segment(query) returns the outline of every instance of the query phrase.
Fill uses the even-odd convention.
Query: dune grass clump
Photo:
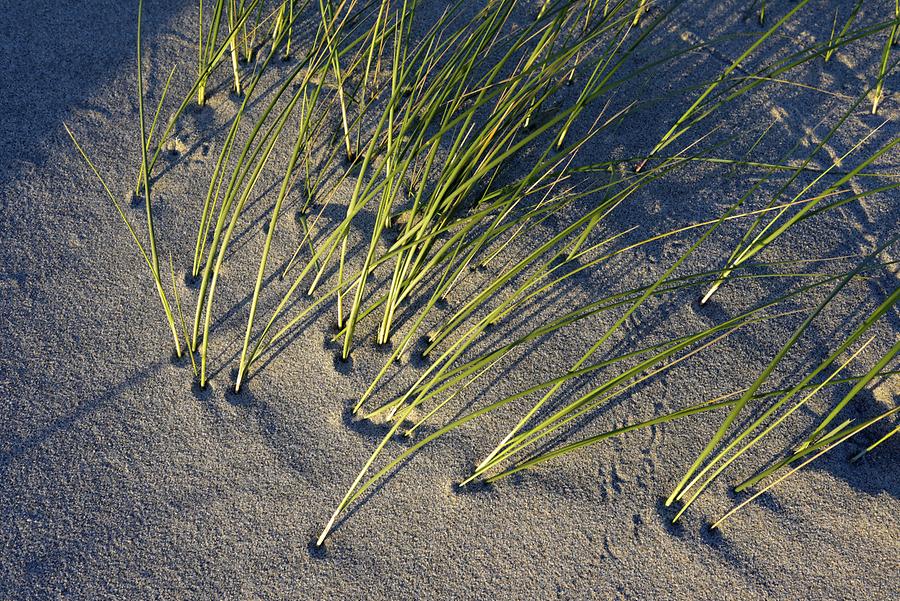
[[[67,126],[73,142],[118,212],[150,271],[179,357],[186,348],[198,386],[208,385],[222,272],[239,227],[248,227],[248,206],[260,195],[269,210],[264,227],[249,226],[263,239],[253,282],[234,282],[248,297],[233,386],[236,392],[317,312],[328,307],[343,361],[374,331],[374,344],[390,347],[385,362],[353,406],[353,414],[387,424],[386,430],[316,540],[321,546],[342,513],[376,483],[429,443],[462,427],[484,427],[486,414],[514,416],[460,483],[496,482],[632,431],[688,419],[723,420],[665,500],[679,505],[676,520],[733,464],[795,423],[797,415],[828,391],[847,389],[796,446],[735,487],[746,491],[777,475],[768,488],[841,443],[893,418],[896,406],[866,420],[843,419],[843,410],[860,391],[896,374],[897,343],[882,333],[900,297],[897,284],[816,363],[786,379],[779,375],[839,299],[895,265],[896,235],[862,254],[772,260],[767,253],[802,227],[827,221],[848,207],[896,193],[900,178],[886,169],[900,142],[887,120],[860,135],[847,129],[868,98],[876,114],[898,62],[891,50],[900,26],[900,5],[877,21],[861,2],[810,40],[796,41],[789,32],[809,9],[807,0],[783,8],[758,2],[753,31],[674,46],[665,32],[677,27],[681,2],[546,0],[525,17],[518,0],[451,3],[429,23],[423,23],[421,0],[219,0],[199,9],[197,77],[163,127],[158,125],[175,70],[170,73],[148,130],[145,121],[139,2],[137,79],[140,164],[134,189],[143,197],[148,243],[143,242],[109,186]],[[197,237],[188,270],[198,283],[197,292],[179,296],[170,255],[172,306],[160,270],[151,192],[160,151],[189,105],[203,105],[215,77],[226,77],[236,104],[190,230]],[[721,396],[578,439],[580,429],[615,402],[635,402],[643,383],[691,369],[692,361],[742,334],[774,323],[790,333],[785,340],[772,340],[766,367]],[[840,105],[826,132],[792,140],[780,156],[754,160],[778,120],[747,144],[729,120],[729,111],[762,95],[797,89],[820,92]],[[651,229],[618,225],[617,215],[697,165],[731,175],[743,173],[742,192],[711,218]],[[461,402],[469,390],[556,334],[584,341],[590,320],[605,324],[566,370],[504,397]],[[639,285],[606,289],[572,306],[558,301],[577,278],[676,239],[683,248]],[[878,40],[877,76],[851,97],[790,79],[816,61]],[[666,300],[698,298],[698,311],[731,288],[736,310],[688,333],[673,330],[654,342],[635,336],[634,318]],[[609,146],[642,125],[643,111],[664,101],[678,108],[640,156],[622,156]],[[727,41],[743,48],[708,76],[675,77],[684,59],[704,55]],[[273,246],[288,206],[296,206],[302,238],[284,252],[292,258],[273,269]],[[391,392],[389,375],[413,352],[425,362],[411,386]],[[710,242],[738,229],[728,257],[709,252]],[[642,93],[650,77],[668,82],[664,99]],[[395,435],[412,440],[396,457],[382,458]],[[744,298],[742,285],[769,289],[764,298]],[[856,455],[872,452],[898,431],[894,427]],[[830,143],[850,136],[855,140],[843,153],[832,153]],[[279,183],[265,194],[260,183],[275,169]],[[328,206],[344,215],[331,223],[323,217]],[[528,311],[525,326],[508,327]],[[277,295],[266,283],[285,282]]]

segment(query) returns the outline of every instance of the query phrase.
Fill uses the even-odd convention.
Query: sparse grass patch
[[[845,408],[863,389],[897,373],[898,342],[885,323],[900,299],[894,268],[897,236],[879,231],[858,254],[772,259],[772,250],[805,227],[819,227],[822,236],[839,235],[845,209],[895,196],[900,179],[894,171],[900,141],[889,118],[859,134],[859,114],[886,108],[886,82],[898,64],[891,51],[900,26],[900,4],[874,22],[860,3],[806,39],[795,36],[810,1],[789,4],[754,2],[752,27],[698,43],[673,42],[682,2],[546,0],[523,18],[521,1],[455,2],[424,23],[421,0],[217,1],[199,12],[197,76],[178,107],[160,126],[174,71],[170,71],[148,130],[145,117],[139,1],[137,78],[140,166],[135,189],[143,198],[148,241],[144,243],[103,176],[68,128],[73,144],[111,201],[149,268],[179,357],[185,344],[198,387],[207,387],[216,338],[217,288],[230,285],[247,293],[246,323],[235,356],[235,392],[317,311],[333,310],[334,340],[344,361],[370,336],[388,350],[384,364],[360,392],[352,411],[387,427],[317,539],[320,546],[344,512],[378,481],[433,441],[461,428],[486,428],[486,415],[513,415],[462,481],[497,483],[522,470],[545,466],[629,431],[698,419],[722,421],[673,488],[666,504],[680,503],[676,520],[733,464],[790,427],[803,432],[803,441],[735,487],[743,492],[778,474],[774,484],[851,437],[892,422],[897,406],[865,421],[845,416]],[[152,190],[158,154],[191,103],[205,104],[211,81],[222,75],[238,98],[187,235],[196,235],[193,257],[170,257],[171,303],[160,273]],[[727,382],[728,393],[580,438],[577,432],[615,402],[640,402],[640,387],[666,375],[689,373],[694,362],[774,323],[785,339],[767,339],[765,366],[746,382]],[[782,144],[768,144],[781,124],[778,110],[760,134],[749,138],[734,117],[745,103],[772,103],[783,94],[822,94],[833,109],[823,136],[813,129]],[[461,399],[523,354],[564,333],[575,341],[569,365],[501,398]],[[878,47],[876,76],[860,67],[862,87],[846,94],[803,80],[813,63],[828,72],[835,54],[859,46]],[[663,186],[700,170],[735,186],[702,219],[687,218]],[[868,303],[865,315],[847,323],[819,360],[796,358],[826,314],[853,294]],[[624,258],[647,263],[645,252],[665,244],[674,248],[648,276],[616,277],[574,301],[564,296],[580,278],[613,270]],[[221,275],[242,226],[262,241],[252,281],[222,281]],[[636,318],[656,314],[663,301],[683,307],[694,297],[703,325],[671,324],[646,341]],[[389,376],[411,352],[424,362],[411,385],[391,391]],[[709,71],[681,72],[721,44],[741,49]],[[834,389],[843,391],[810,427],[795,418]],[[276,248],[288,210],[296,210],[299,237],[287,248]],[[175,280],[176,262],[200,281],[197,291],[181,295]],[[635,156],[625,156],[616,140],[630,136],[650,142]],[[859,283],[886,277],[884,294],[865,295]],[[646,123],[660,103],[675,107],[665,123]],[[398,434],[412,442],[393,458],[382,457]],[[889,427],[856,456],[874,451],[898,431]],[[660,197],[662,216],[651,220],[640,202]],[[247,216],[257,196],[266,207],[259,225]],[[713,315],[707,305],[725,295],[729,310]],[[650,80],[660,82],[660,98],[644,93]],[[272,170],[278,177],[269,194],[261,191]],[[275,249],[291,259],[273,267]],[[782,375],[795,359],[805,367]]]

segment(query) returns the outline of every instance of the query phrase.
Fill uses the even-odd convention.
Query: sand
[[[4,2],[0,14],[0,115],[0,341],[0,599],[301,599],[356,598],[886,599],[900,596],[900,440],[894,439],[857,465],[847,461],[857,442],[827,455],[735,516],[720,533],[705,527],[738,501],[726,485],[754,472],[750,461],[721,481],[675,527],[662,501],[720,423],[717,419],[694,418],[618,438],[489,488],[459,493],[453,486],[511,424],[511,414],[491,416],[478,428],[461,429],[418,454],[343,518],[322,552],[309,547],[378,439],[380,430],[350,420],[347,405],[357,399],[386,357],[371,344],[359,345],[349,366],[338,363],[329,337],[332,312],[310,319],[239,395],[225,395],[261,246],[267,202],[254,202],[238,235],[219,295],[211,393],[193,394],[189,368],[171,358],[171,344],[150,279],[114,211],[64,134],[62,123],[69,123],[123,199],[137,168],[134,32],[136,2]],[[600,431],[704,400],[751,382],[799,321],[783,320],[748,330],[664,377],[652,380],[595,416],[584,432]],[[182,152],[166,156],[155,189],[162,256],[174,255],[182,278],[194,243],[191,227],[233,107],[223,70],[206,109],[189,113],[175,133]],[[611,218],[610,229],[639,225],[650,232],[716,215],[747,189],[750,175],[701,166],[652,186]],[[900,210],[897,195],[888,193],[805,222],[767,251],[766,260],[862,253],[896,232]],[[774,158],[847,101],[810,90],[778,88],[778,95],[762,92],[721,114],[724,131],[750,142],[777,113],[776,131],[755,153]],[[191,2],[153,2],[145,3],[145,66],[152,103],[174,64],[176,97],[188,90],[195,57],[196,6]],[[566,369],[614,319],[610,315],[550,338],[463,395],[458,406],[500,398]],[[618,347],[710,324],[767,292],[761,284],[727,285],[710,309],[698,309],[690,294],[676,295],[639,312],[628,335],[611,341]],[[785,382],[845,336],[849,318],[857,319],[897,286],[897,273],[887,270],[843,294],[817,322],[795,356],[772,377]],[[679,238],[644,249],[575,279],[560,292],[557,303],[581,303],[603,291],[647,282],[683,251],[691,238]],[[632,88],[660,97],[630,122],[586,151],[593,160],[645,152],[684,108],[655,76]],[[664,46],[761,29],[731,2],[691,2],[679,9],[659,43]],[[826,66],[818,61],[794,74],[797,80],[853,97],[864,89],[881,48],[869,41],[842,53]],[[893,74],[878,117],[859,110],[827,149],[835,157],[886,119],[873,144],[898,134],[900,80]],[[739,39],[683,58],[668,85],[714,78],[745,43]],[[770,53],[829,29],[836,5],[846,14],[853,3],[815,1]],[[898,381],[888,379],[860,395],[847,411],[862,418],[897,403]],[[714,266],[741,229],[724,226],[690,267]],[[877,328],[878,338],[860,359],[871,361],[897,337],[900,319],[895,309]],[[275,242],[278,265],[290,256],[300,228],[287,219]],[[769,461],[800,434],[778,434],[753,459]],[[405,360],[393,388],[413,381],[420,366]],[[458,293],[463,298],[494,273],[474,275]],[[878,167],[897,170],[900,159],[896,149]],[[769,14],[782,14],[792,3],[770,2]],[[521,241],[511,254],[525,253],[532,241]],[[141,224],[141,210],[130,206],[128,216]],[[283,166],[288,148],[272,162]]]

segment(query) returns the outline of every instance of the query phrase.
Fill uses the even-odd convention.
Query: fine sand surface
[[[74,130],[119,196],[125,198],[139,163],[134,65],[136,1],[0,2],[0,360],[0,599],[405,599],[409,598],[888,599],[900,596],[900,436],[856,465],[846,460],[860,443],[841,446],[734,516],[719,533],[706,526],[740,500],[726,486],[783,452],[804,430],[787,429],[711,488],[675,527],[663,500],[720,424],[721,416],[698,416],[610,440],[486,489],[458,492],[453,486],[514,422],[514,415],[497,413],[426,448],[344,515],[322,553],[309,548],[384,430],[350,419],[349,409],[388,356],[371,344],[361,343],[348,366],[335,361],[331,307],[305,323],[238,395],[225,394],[243,333],[249,295],[264,237],[263,224],[289,148],[273,159],[274,171],[239,226],[217,298],[216,329],[211,341],[212,393],[193,394],[189,366],[171,359],[171,343],[150,277],[121,221],[64,133],[63,121]],[[728,154],[738,157],[777,115],[775,128],[754,151],[758,160],[778,158],[802,136],[821,134],[820,121],[833,118],[868,84],[882,38],[852,47],[826,65],[816,60],[791,77],[844,97],[798,87],[765,89],[717,116],[721,136],[738,135]],[[749,385],[803,316],[748,328],[661,378],[654,378],[595,415],[582,434],[639,421]],[[153,187],[162,258],[174,255],[181,291],[195,240],[192,226],[235,103],[228,93],[227,70],[217,72],[208,107],[185,114]],[[698,166],[657,182],[611,216],[608,232],[640,226],[633,239],[718,215],[750,187],[751,173]],[[681,58],[667,80],[649,75],[622,93],[659,98],[586,150],[585,161],[645,154],[691,101],[667,90],[713,79],[749,42],[743,37]],[[866,253],[898,231],[900,203],[895,190],[806,221],[766,252],[766,261]],[[196,2],[156,0],[145,2],[144,42],[148,103],[154,106],[170,66],[178,65],[172,97],[183,97],[196,64]],[[458,407],[495,400],[560,373],[584,352],[616,316],[606,315],[531,348],[460,396]],[[641,310],[611,347],[660,340],[710,324],[767,295],[763,283],[726,285],[710,307],[699,309],[690,293],[673,294]],[[576,278],[532,309],[543,312],[650,282],[693,241],[688,235],[644,248]],[[897,272],[886,271],[852,286],[829,307],[794,354],[773,376],[774,386],[820,360],[860,318],[897,286]],[[743,2],[685,2],[659,36],[659,49],[730,33],[762,31],[753,18],[743,19]],[[878,117],[861,108],[828,146],[828,157],[837,157],[887,119],[871,143],[882,144],[900,133],[900,79],[894,74]],[[798,41],[830,29],[836,5],[846,14],[853,3],[815,0],[787,30]],[[864,419],[897,404],[897,378],[879,381],[847,407],[850,416]],[[686,268],[716,267],[742,229],[724,226]],[[878,337],[860,358],[860,372],[896,340],[900,319],[895,309],[875,330]],[[300,235],[294,219],[285,219],[275,238],[273,266],[287,261]],[[404,359],[388,389],[396,392],[413,382],[421,365]],[[472,275],[456,293],[462,299],[494,273],[492,268]],[[899,170],[898,148],[878,162],[879,170]],[[768,2],[773,21],[793,2]],[[520,240],[507,257],[521,256],[535,240]],[[492,336],[519,330],[527,312]],[[278,282],[263,302],[266,312],[277,302]],[[431,19],[444,5],[434,1],[420,18]],[[128,206],[129,218],[142,225],[142,209]],[[392,456],[405,447],[393,441],[386,449]],[[653,59],[650,46],[637,61]],[[868,444],[886,429],[865,436]]]

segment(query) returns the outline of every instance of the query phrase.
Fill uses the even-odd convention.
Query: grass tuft
[[[316,555],[341,517],[368,490],[433,441],[462,428],[482,428],[494,438],[458,487],[499,483],[515,472],[552,466],[626,432],[702,419],[720,424],[666,498],[677,521],[727,471],[788,432],[801,441],[735,486],[740,493],[776,477],[713,524],[716,529],[747,503],[839,444],[896,414],[895,406],[864,422],[845,415],[848,402],[883,378],[896,376],[899,345],[885,323],[900,298],[895,281],[866,299],[859,282],[879,281],[892,268],[897,237],[873,226],[865,252],[777,261],[772,252],[807,227],[824,236],[841,236],[846,209],[895,195],[900,179],[891,169],[900,143],[887,121],[858,134],[858,109],[871,99],[873,115],[883,106],[886,82],[898,64],[890,52],[900,32],[900,2],[874,23],[858,1],[845,16],[836,11],[829,29],[796,37],[808,14],[807,0],[785,7],[754,1],[744,14],[751,30],[699,42],[672,43],[682,2],[545,0],[525,19],[516,0],[454,1],[424,24],[421,0],[218,0],[199,7],[197,77],[166,120],[175,68],[170,69],[147,129],[141,41],[142,1],[137,4],[137,81],[140,165],[132,190],[143,197],[146,236],[139,235],[111,189],[67,125],[66,132],[123,221],[152,277],[179,357],[187,349],[198,399],[211,394],[216,355],[230,355],[215,325],[222,313],[246,315],[233,372],[235,393],[306,325],[327,310],[338,366],[360,357],[354,349],[373,342],[384,362],[352,404],[351,414],[378,423],[382,434],[310,549]],[[156,227],[152,189],[158,157],[190,103],[204,104],[221,78],[241,100],[223,131],[204,197],[197,200],[193,256],[169,256],[170,290],[160,275]],[[724,381],[729,392],[703,402],[691,401],[603,431],[579,434],[614,404],[636,402],[649,382],[690,371],[696,362],[751,335],[766,338],[765,366],[745,382]],[[750,106],[775,105],[782,94],[821,98],[837,108],[807,133],[782,143],[785,116],[777,110],[752,137],[734,119]],[[491,382],[517,368],[517,359],[557,336],[570,336],[572,355],[567,367],[494,397]],[[808,83],[810,64],[831,71],[831,57],[859,46],[881,49],[861,89],[846,92]],[[687,219],[666,190],[672,182],[690,182],[696,170],[724,183],[715,195],[726,199],[702,218]],[[801,353],[826,316],[853,297],[869,303],[813,361]],[[222,281],[225,264],[247,254],[244,236],[260,238],[253,282]],[[710,78],[682,71],[690,60],[719,56],[725,44],[744,47]],[[706,307],[697,326],[669,322],[662,305],[683,306]],[[221,307],[221,285],[246,291],[247,307]],[[647,115],[666,104],[679,116],[654,133]],[[605,277],[604,284],[573,300],[568,294],[588,277]],[[182,296],[175,278],[176,262],[199,284]],[[645,337],[639,322],[650,315],[667,323],[654,338]],[[285,212],[295,216],[297,233],[286,248],[282,244]],[[627,157],[618,141],[639,135],[643,151]],[[858,460],[898,433],[892,427],[853,457]],[[396,389],[394,374],[413,370],[413,384]],[[647,199],[658,201],[660,216],[645,219]],[[627,286],[617,274],[624,260],[632,261]],[[800,426],[799,416],[816,408],[815,424]],[[388,458],[391,439],[404,438],[403,450]],[[661,83],[659,98],[647,92],[650,81]]]

